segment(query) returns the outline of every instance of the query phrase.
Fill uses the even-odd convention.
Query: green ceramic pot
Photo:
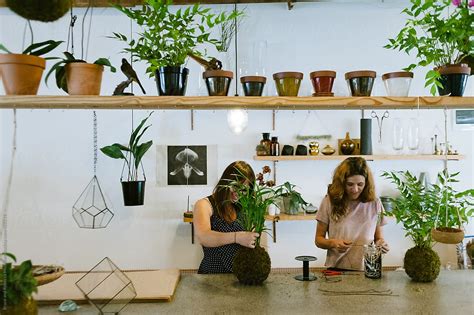
[[[298,96],[300,85],[303,78],[303,73],[297,72],[281,72],[273,74],[273,78],[275,82],[277,90],[279,96]]]

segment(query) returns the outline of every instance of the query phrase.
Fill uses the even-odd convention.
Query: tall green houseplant
[[[458,73],[461,77],[454,77],[464,85],[470,72],[466,67],[458,66],[465,60],[471,59],[474,55],[474,12],[472,0],[410,0],[411,5],[402,11],[407,17],[406,23],[395,38],[389,39],[389,44],[383,47],[390,49],[397,49],[408,54],[415,50],[417,61],[404,69],[410,71],[417,67],[434,66],[434,69],[428,71],[425,80],[425,87],[430,87],[431,94],[435,95],[437,88],[442,94],[450,92],[453,97],[456,93],[455,89],[449,90],[451,83],[445,75]]]
[[[133,60],[147,61],[148,66],[146,70],[150,77],[155,76],[159,95],[185,95],[187,78],[189,71],[184,65],[189,54],[200,56],[203,55],[197,46],[207,44],[214,46],[221,46],[220,40],[211,37],[211,29],[224,22],[236,18],[241,12],[213,14],[209,8],[203,8],[198,3],[184,9],[180,8],[173,13],[171,9],[172,0],[145,0],[143,6],[139,9],[132,9],[117,5],[113,6],[139,25],[142,30],[136,39],[129,38],[125,35],[120,33],[114,33],[114,38],[127,43],[128,47],[123,51],[131,53]]]

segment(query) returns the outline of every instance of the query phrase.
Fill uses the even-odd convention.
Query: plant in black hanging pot
[[[143,156],[149,149],[153,143],[152,140],[142,143],[139,142],[144,133],[151,125],[145,126],[144,125],[153,112],[146,116],[132,133],[130,137],[128,146],[117,143],[101,148],[101,151],[108,156],[115,159],[124,159],[124,166],[127,169],[126,180],[123,180],[123,172],[121,180],[125,207],[126,206],[134,206],[143,205],[144,203],[145,184],[146,180],[142,165],[143,176],[143,180],[139,180],[139,169]]]

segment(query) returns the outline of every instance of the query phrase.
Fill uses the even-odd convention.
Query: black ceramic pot
[[[124,201],[124,205],[127,206],[137,206],[142,205],[144,204],[145,182],[146,181],[131,181],[127,182],[123,181],[122,184],[122,189]]]
[[[227,96],[231,82],[234,74],[230,71],[220,70],[208,70],[203,73],[203,77],[205,81],[209,96]]]
[[[290,145],[284,145],[282,150],[281,155],[293,155],[294,153],[294,147]]]
[[[347,72],[345,75],[345,79],[347,80],[350,91],[352,96],[370,96],[376,76],[376,72],[368,70],[364,70],[360,71]]]
[[[245,76],[240,79],[243,87],[244,95],[247,96],[262,96],[263,90],[266,82],[266,78],[261,76]]]
[[[307,155],[308,153],[307,147],[304,145],[300,145],[302,144],[298,145],[297,146],[295,155]]]
[[[170,66],[168,67],[161,67],[157,70],[155,72],[156,81],[158,92],[160,96],[184,96],[186,92],[188,73],[189,75],[189,69],[182,66]]]
[[[468,78],[471,72],[471,68],[466,65],[468,64],[462,64],[460,65],[450,65],[440,68],[439,71],[441,75],[440,81],[443,86],[443,88],[438,87],[438,92],[440,96],[446,95],[455,96],[463,96],[464,91],[467,83]]]

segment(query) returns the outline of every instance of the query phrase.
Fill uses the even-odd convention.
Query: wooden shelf
[[[223,4],[246,3],[268,3],[293,2],[295,1],[279,0],[201,0],[174,0],[172,4],[179,5],[190,5],[195,3],[208,4]],[[95,0],[91,2],[91,7],[109,7],[113,4],[119,4],[123,6],[132,6],[141,5],[144,1],[136,0]],[[87,7],[91,1],[88,0],[73,0],[73,7]],[[6,0],[0,0],[0,7],[6,7]]]
[[[464,159],[464,155],[448,155],[447,157],[444,155],[319,155],[313,156],[309,155],[303,156],[298,156],[295,155],[291,156],[254,156],[253,159],[259,161],[293,161],[316,160],[343,160],[349,157],[363,157],[364,159],[373,161],[376,160],[445,160],[445,159],[449,160],[456,161]]]
[[[236,107],[254,110],[326,110],[330,109],[343,110],[376,109],[416,109],[419,104],[419,109],[454,109],[465,108],[474,109],[474,97],[243,97],[176,96],[38,96],[0,96],[0,108],[37,109],[142,109],[147,110],[156,109],[179,110],[228,110]]]

